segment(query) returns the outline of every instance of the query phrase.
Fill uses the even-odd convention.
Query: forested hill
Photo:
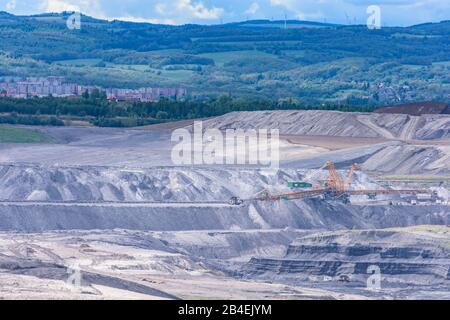
[[[214,26],[187,25],[183,26],[171,26],[103,20],[82,16],[80,30],[68,30],[66,20],[70,13],[29,16],[16,16],[3,12],[0,16],[0,76],[38,76],[61,75],[80,83],[133,88],[143,86],[185,86],[195,97],[228,93],[232,95],[274,99],[283,98],[295,98],[306,103],[332,103],[339,102],[358,105],[374,104],[379,105],[421,100],[449,100],[450,88],[450,21],[402,28],[385,28],[370,31],[366,26],[346,26],[299,21],[288,21],[286,29],[284,21],[250,21]]]

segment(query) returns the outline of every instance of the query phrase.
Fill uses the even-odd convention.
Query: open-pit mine
[[[171,162],[172,130],[180,128],[192,129],[191,124],[184,122],[125,129],[78,127],[32,127],[51,138],[51,143],[23,144],[0,144],[0,298],[59,299],[428,299],[450,299],[450,115],[413,116],[400,114],[348,113],[329,111],[268,111],[232,113],[203,121],[203,129],[278,129],[280,134],[280,167],[276,169],[253,165],[178,165]]]

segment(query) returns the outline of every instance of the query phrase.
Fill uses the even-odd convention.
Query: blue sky
[[[173,24],[197,23],[202,24],[209,24],[224,23],[249,19],[283,19],[285,14],[290,19],[297,19],[324,22],[365,24],[368,16],[366,10],[369,5],[377,5],[381,6],[382,25],[395,25],[402,26],[435,21],[450,20],[450,0],[0,0],[0,9],[16,14],[32,14],[46,12],[79,11],[98,18]]]

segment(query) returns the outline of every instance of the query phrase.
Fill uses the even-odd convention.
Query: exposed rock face
[[[252,258],[243,269],[243,275],[250,278],[270,278],[285,281],[301,282],[319,276],[326,281],[327,277],[337,280],[341,276],[349,277],[348,281],[363,284],[369,275],[369,266],[379,268],[383,284],[389,286],[403,284],[413,285],[450,284],[450,248],[446,242],[448,238],[448,230],[436,236],[421,232],[411,233],[392,231],[382,231],[338,232],[317,234],[300,237],[289,246],[283,258]]]

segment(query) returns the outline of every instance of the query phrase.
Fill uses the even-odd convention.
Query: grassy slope
[[[307,28],[296,28],[303,22],[291,21],[288,30],[279,29],[280,23],[264,21],[222,26],[186,26],[174,27],[103,21],[83,17],[83,27],[81,31],[69,31],[65,25],[65,17],[56,15],[27,18],[0,14],[0,70],[3,75],[33,76],[64,75],[71,81],[96,85],[134,88],[144,86],[185,86],[195,95],[231,93],[235,96],[274,98],[294,97],[309,102],[341,102],[351,98],[349,103],[355,104],[355,98],[365,100],[359,103],[390,104],[400,97],[405,100],[441,100],[448,97],[450,90],[450,23],[433,24],[406,28],[384,28],[380,31],[369,31],[363,27],[338,27],[314,24]],[[380,82],[390,89],[386,90],[376,87]],[[205,59],[214,62],[205,64]]]
[[[42,133],[33,130],[21,128],[16,128],[0,126],[0,143],[51,143],[54,141],[49,137]]]

